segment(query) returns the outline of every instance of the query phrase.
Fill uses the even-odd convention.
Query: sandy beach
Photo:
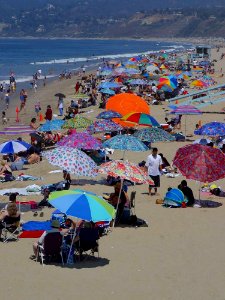
[[[22,239],[17,242],[2,243],[0,249],[1,256],[0,267],[2,274],[0,294],[2,299],[50,299],[59,300],[63,298],[98,299],[129,299],[186,300],[190,299],[225,300],[224,274],[225,262],[225,242],[223,238],[225,225],[225,205],[218,208],[199,208],[169,209],[156,204],[156,199],[162,198],[169,187],[176,187],[184,177],[170,178],[162,177],[158,196],[147,196],[148,185],[135,185],[136,194],[136,215],[147,221],[149,226],[144,228],[120,227],[113,228],[111,233],[100,239],[100,258],[76,263],[71,267],[62,267],[58,265],[48,265],[44,267],[28,258],[32,253],[32,244],[37,239]],[[32,117],[35,117],[34,104],[38,99],[41,103],[43,114],[48,104],[52,106],[54,115],[58,113],[55,93],[61,92],[71,96],[74,92],[74,87],[77,77],[61,81],[57,79],[38,89],[37,94],[28,90],[28,101],[25,112],[20,113],[20,123],[28,125]],[[57,182],[62,180],[62,173],[50,174],[49,171],[59,169],[51,165],[44,159],[38,164],[26,166],[26,173],[35,176],[41,176],[45,179],[32,182],[39,185]],[[72,177],[74,183],[71,188],[79,188],[96,193],[100,195],[113,192],[113,187],[102,185],[103,174],[94,179]],[[202,124],[212,121],[224,122],[224,114],[204,114],[200,116],[187,116],[187,134],[193,134],[196,124],[201,120]],[[174,142],[170,143],[158,143],[154,144],[167,158],[170,163],[175,155],[177,149],[191,142]],[[225,60],[219,60],[221,54],[225,49],[221,48],[219,54],[214,48],[212,52],[213,59],[218,60],[215,64],[215,78],[218,84],[224,84],[224,79],[219,77],[221,67],[225,72]],[[157,106],[151,106],[151,113],[160,123],[164,122],[167,103]],[[47,220],[54,209],[44,208],[44,217],[33,217],[33,212],[27,212],[22,215],[22,221],[35,220]],[[146,159],[150,152],[127,152],[126,159],[137,163]],[[15,124],[15,107],[20,104],[18,99],[11,102],[7,115],[10,119],[9,124]],[[26,187],[30,182],[13,181],[15,182],[0,183],[2,189],[21,187]],[[85,109],[84,116],[93,119],[101,110],[92,106]],[[225,104],[221,103],[204,107],[203,111],[210,111],[221,112]],[[199,184],[193,181],[188,182],[194,192],[197,199]],[[224,203],[225,199],[214,196],[207,197],[203,195],[201,200],[214,200]],[[40,196],[24,197],[18,196],[20,200],[32,200],[39,201],[44,197]],[[121,151],[116,151],[109,158],[118,159],[123,156]],[[217,185],[225,189],[225,179],[217,181]],[[7,141],[10,137],[1,135],[0,142]],[[6,202],[9,198],[3,195],[0,202]],[[71,102],[69,96],[65,103]],[[29,137],[23,136],[29,143]],[[129,193],[134,189],[130,186]],[[19,174],[20,170],[14,173]]]

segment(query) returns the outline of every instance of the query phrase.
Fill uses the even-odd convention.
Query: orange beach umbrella
[[[136,95],[128,93],[123,93],[110,97],[106,105],[106,109],[115,111],[119,113],[123,116],[131,112],[139,112],[143,113],[150,114],[150,109],[148,105],[144,99]]]

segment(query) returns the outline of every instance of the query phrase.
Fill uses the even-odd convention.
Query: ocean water
[[[32,75],[40,69],[42,70],[42,74],[51,77],[56,76],[66,70],[78,70],[80,67],[85,66],[91,68],[96,68],[103,59],[107,60],[112,59],[123,59],[142,53],[154,52],[162,50],[171,51],[177,51],[192,46],[189,44],[178,44],[163,42],[156,42],[140,40],[88,40],[82,39],[80,40],[57,39],[0,39],[0,81],[8,80],[11,73],[14,73],[17,81],[18,82],[28,81],[32,79]]]

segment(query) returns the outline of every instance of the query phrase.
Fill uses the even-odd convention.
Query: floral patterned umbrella
[[[75,116],[77,117],[67,120],[63,126],[64,129],[68,129],[75,128],[73,129],[83,128],[87,128],[87,126],[91,125],[93,122],[87,118],[78,116]]]
[[[97,120],[91,125],[87,128],[87,132],[88,131],[92,133],[100,132],[104,132],[121,131],[123,128],[121,126],[110,120]]]
[[[135,183],[138,183],[153,184],[152,180],[148,176],[147,172],[143,171],[139,166],[133,163],[126,161],[118,160],[114,160],[116,161],[111,161],[103,164],[99,167],[98,172],[102,174],[106,174],[111,176],[114,177],[118,177],[118,175],[121,179],[125,179]]]
[[[48,160],[50,164],[57,166],[67,171],[72,174],[74,174],[78,176],[84,176],[93,177],[97,175],[96,171],[97,167],[97,166],[93,160],[83,152],[77,149],[73,149],[69,147],[59,147],[52,150],[44,152],[42,152],[42,156],[44,157]]]
[[[56,119],[58,120],[47,121],[41,126],[39,127],[38,131],[45,132],[52,131],[56,131],[61,130],[63,125],[64,125],[65,121],[63,120],[62,120]]]
[[[225,134],[225,123],[215,122],[211,122],[206,124],[205,124],[199,129],[194,132],[196,135],[200,135],[217,136],[224,136]]]
[[[100,149],[102,144],[101,143],[101,142],[94,137],[89,134],[85,132],[81,132],[83,133],[75,133],[68,136],[64,138],[56,144],[59,146],[63,146],[81,149],[92,150],[90,149],[96,150]]]
[[[134,133],[134,136],[138,138],[139,140],[151,143],[166,141],[174,141],[175,139],[172,135],[168,133],[165,130],[155,127],[151,128],[147,128],[139,130]]]
[[[106,110],[108,111],[104,111],[97,115],[99,116],[95,117],[98,119],[110,119],[117,118],[121,118],[122,116],[121,114],[112,110]]]
[[[103,145],[104,148],[108,148],[126,151],[134,151],[138,152],[141,151],[145,151],[149,150],[147,146],[142,142],[138,139],[136,137],[128,135],[117,135],[104,142]]]
[[[203,145],[197,144],[192,144],[179,148],[174,158],[173,163],[180,171],[186,178],[195,180],[200,182],[209,183],[220,179],[225,177],[225,155],[218,149]]]

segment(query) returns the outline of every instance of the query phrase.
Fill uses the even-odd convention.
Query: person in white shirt
[[[160,186],[160,177],[162,169],[162,160],[160,155],[158,155],[158,150],[157,148],[153,148],[152,150],[152,154],[147,157],[147,160],[145,166],[148,172],[149,177],[150,176],[154,183],[154,185],[149,185],[149,195],[155,195],[157,192],[157,188],[161,187]],[[155,193],[151,193],[153,187],[154,187]]]

